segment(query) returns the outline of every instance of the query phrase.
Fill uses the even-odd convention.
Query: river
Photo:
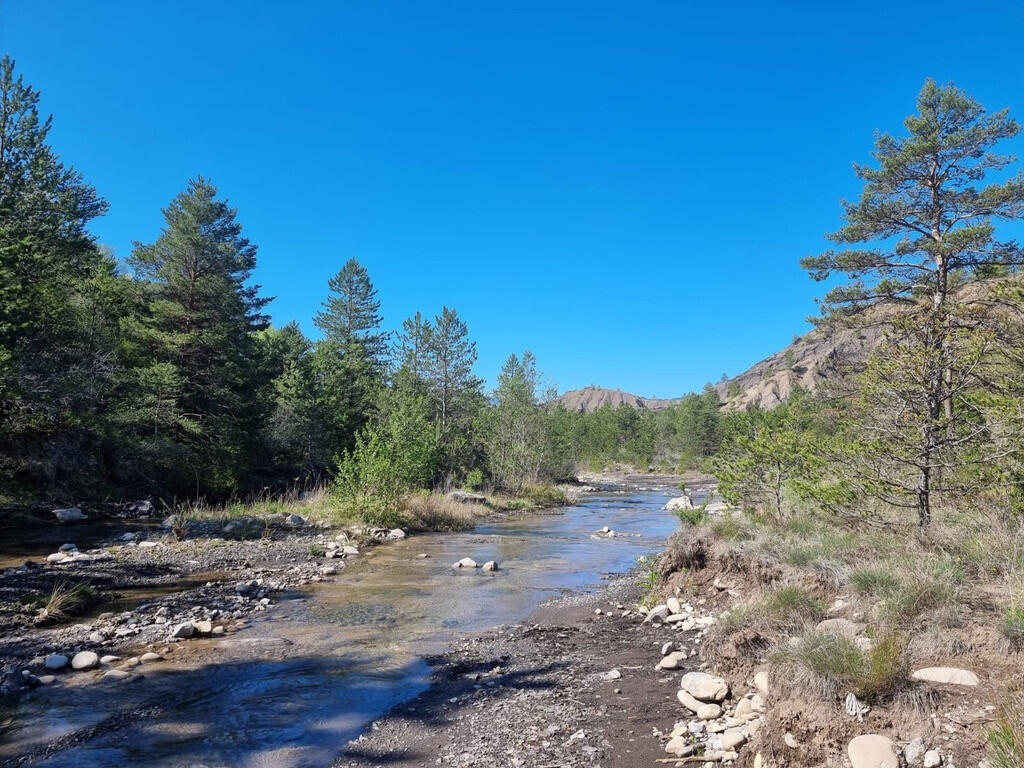
[[[546,514],[530,514],[482,525],[469,532],[418,535],[371,550],[351,563],[334,581],[320,584],[310,591],[287,595],[248,628],[224,640],[193,641],[194,660],[146,667],[146,679],[128,683],[88,682],[37,689],[18,703],[5,726],[0,761],[80,729],[99,724],[98,732],[34,764],[70,768],[110,766],[236,766],[250,768],[330,765],[346,744],[395,704],[413,698],[427,687],[430,668],[424,657],[441,652],[458,638],[526,619],[543,600],[571,591],[597,588],[605,575],[627,572],[641,555],[657,553],[679,521],[662,506],[679,491],[663,486],[590,493],[573,506]],[[499,571],[453,570],[451,564],[467,555],[479,563],[496,559]],[[605,525],[620,534],[612,538],[594,534]]]

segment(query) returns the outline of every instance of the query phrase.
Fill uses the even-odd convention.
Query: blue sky
[[[277,325],[296,319],[309,334],[328,279],[352,255],[367,266],[382,298],[387,328],[419,310],[433,315],[445,304],[458,308],[479,345],[478,373],[492,381],[506,355],[529,348],[560,390],[596,384],[670,397],[742,370],[804,331],[822,287],[802,274],[797,261],[826,247],[823,234],[839,225],[839,199],[859,191],[850,163],[868,160],[875,129],[898,132],[926,75],[956,82],[992,109],[1008,106],[1024,119],[1024,72],[1019,55],[1024,6],[1014,3],[887,3],[477,2],[137,2],[0,0],[0,40],[55,118],[52,144],[110,201],[110,213],[93,226],[98,237],[124,259],[134,240],[152,241],[160,230],[160,210],[193,174],[208,175],[237,208],[246,233],[260,248],[256,279],[275,300],[269,309]]]

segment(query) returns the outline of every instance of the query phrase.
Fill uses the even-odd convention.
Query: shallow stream
[[[679,521],[662,507],[678,490],[660,487],[596,493],[563,510],[482,525],[470,532],[420,535],[376,548],[355,559],[333,581],[319,584],[311,591],[288,596],[242,631],[221,641],[191,641],[202,663],[169,662],[145,668],[146,679],[120,683],[67,678],[63,685],[38,689],[21,700],[0,732],[0,761],[79,729],[103,723],[97,734],[34,764],[70,768],[109,766],[233,766],[246,767],[328,766],[348,742],[395,704],[413,697],[426,687],[429,668],[423,657],[443,651],[455,639],[526,618],[543,601],[568,591],[599,587],[603,576],[628,571],[641,555],[658,552]],[[452,570],[452,563],[468,555],[479,563],[496,559],[499,571]],[[594,534],[605,525],[622,535],[610,538]]]

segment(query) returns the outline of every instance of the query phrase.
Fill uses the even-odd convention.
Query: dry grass
[[[98,593],[86,582],[71,584],[61,581],[56,583],[48,594],[31,593],[20,599],[24,605],[38,610],[37,623],[43,625],[61,622],[81,613],[96,602]]]
[[[413,530],[424,531],[460,531],[472,528],[477,519],[487,514],[487,507],[481,504],[472,504],[453,500],[440,493],[420,493],[409,495],[402,500],[401,513],[406,525]]]
[[[1018,692],[1009,695],[1000,710],[997,724],[989,729],[987,735],[989,761],[992,768],[1019,768],[1024,765],[1024,694]]]

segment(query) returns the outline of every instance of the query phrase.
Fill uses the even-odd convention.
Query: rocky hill
[[[638,409],[653,410],[661,410],[677,402],[678,399],[647,398],[632,394],[621,390],[604,388],[595,386],[589,386],[584,388],[568,391],[561,395],[557,400],[569,410],[583,412],[592,412],[603,406],[617,407],[624,404]]]

